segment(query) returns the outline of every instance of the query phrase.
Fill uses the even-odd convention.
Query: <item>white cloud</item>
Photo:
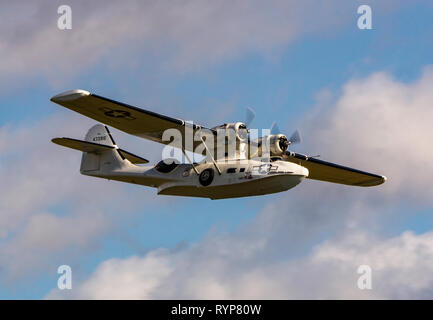
[[[429,298],[424,294],[431,291],[433,283],[431,268],[433,261],[433,232],[420,235],[407,232],[397,237],[389,239],[377,239],[367,233],[356,233],[315,246],[312,253],[304,257],[273,261],[247,260],[242,249],[221,245],[225,242],[238,240],[234,238],[217,237],[209,239],[197,246],[177,252],[161,249],[153,251],[143,257],[133,257],[125,259],[113,259],[103,262],[86,282],[63,296],[72,298],[100,299],[254,299],[351,298],[355,299],[372,298]],[[372,269],[373,289],[364,291],[357,288],[358,275],[357,270],[360,265],[369,265]],[[53,290],[47,298],[58,298],[62,296],[58,290]]]
[[[99,290],[98,295],[101,299],[109,299],[114,291],[117,295],[126,299],[129,298],[133,299],[139,296],[144,299],[151,298],[148,294],[158,286],[162,280],[166,278],[171,272],[169,261],[170,257],[165,254],[164,249],[160,252],[157,250],[148,254],[145,261],[138,257],[131,257],[126,260],[112,259],[105,262],[98,268],[98,272],[94,278],[80,288],[83,295],[90,297],[95,295],[95,288],[101,283],[105,282],[107,287],[104,288],[105,292]],[[137,279],[146,279],[140,286],[136,286]],[[112,279],[109,281],[106,279]]]
[[[389,180],[383,186],[372,188],[356,188],[309,181],[289,192],[276,197],[252,223],[233,233],[220,235],[210,234],[202,241],[188,248],[173,251],[159,249],[141,257],[109,260],[101,264],[88,279],[65,296],[53,289],[48,298],[70,297],[75,298],[337,298],[432,298],[433,277],[431,271],[433,247],[433,231],[418,235],[408,232],[389,239],[377,236],[381,221],[386,223],[392,220],[402,205],[432,206],[430,178],[433,172],[432,155],[429,141],[433,112],[429,107],[433,101],[430,88],[433,83],[433,70],[427,67],[421,78],[413,83],[401,83],[385,73],[376,73],[364,79],[349,82],[336,102],[325,110],[317,110],[307,118],[310,128],[305,140],[318,141],[310,144],[327,159],[388,175]],[[357,267],[363,263],[373,268],[373,290],[360,291],[357,287]],[[148,271],[151,266],[158,266],[161,271],[154,274]],[[114,283],[117,290],[110,291]]]
[[[420,79],[411,83],[405,84],[394,79],[389,75],[383,72],[376,73],[365,79],[353,80],[346,84],[343,89],[343,94],[331,111],[324,109],[315,111],[313,118],[307,118],[305,138],[312,141],[310,148],[321,154],[326,159],[337,161],[382,174],[388,177],[387,183],[380,187],[381,193],[385,192],[390,198],[403,199],[426,202],[431,205],[431,196],[433,189],[429,177],[433,175],[433,150],[431,146],[433,115],[431,107],[433,100],[433,93],[430,89],[433,82],[433,67],[426,67]]]

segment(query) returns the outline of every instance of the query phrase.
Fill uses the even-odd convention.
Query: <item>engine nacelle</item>
[[[247,128],[245,124],[241,122],[234,122],[236,123],[231,123],[225,124],[212,128],[213,129],[219,130],[223,129],[227,131],[227,136],[229,137],[229,141],[231,141],[231,139],[236,138],[236,141],[239,141],[244,142],[248,140],[248,132]],[[232,135],[234,134],[235,136]]]
[[[268,136],[269,141],[270,155],[273,156],[279,156],[283,155],[288,148],[289,144],[290,144],[286,136],[282,134],[275,134],[277,135],[272,135]]]
[[[262,137],[252,142],[250,146],[251,150],[251,157],[279,156],[282,156],[287,150],[290,143],[285,135],[281,134],[276,134],[278,135],[273,135]]]

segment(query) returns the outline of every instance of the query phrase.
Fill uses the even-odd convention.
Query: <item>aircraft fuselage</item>
[[[261,195],[285,191],[296,186],[308,175],[308,169],[294,163],[278,160],[266,162],[253,160],[229,160],[219,162],[215,165],[211,163],[172,165],[172,167],[161,165],[161,162],[155,166],[124,166],[117,168],[110,168],[104,169],[104,164],[96,171],[81,172],[83,174],[108,179],[148,186],[157,188],[158,194],[209,198],[218,199]]]

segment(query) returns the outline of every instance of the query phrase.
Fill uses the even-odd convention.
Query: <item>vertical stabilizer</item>
[[[96,152],[83,152],[80,170],[81,173],[91,175],[99,175],[111,172],[122,167],[123,160],[117,151],[117,147],[107,127],[101,124],[97,124],[90,128],[85,137],[85,141],[92,143],[108,146],[115,148]]]

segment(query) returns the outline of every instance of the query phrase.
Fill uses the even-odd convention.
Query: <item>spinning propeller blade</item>
[[[300,131],[297,129],[291,136],[289,139],[290,144],[298,144],[302,142],[302,137],[301,139]]]
[[[270,133],[273,134],[279,134],[281,133],[279,128],[276,122],[277,121],[274,121],[271,126],[270,129]]]
[[[301,139],[300,131],[297,129],[291,136],[288,140],[289,145],[294,144],[298,144],[302,142],[302,137]],[[280,134],[281,132],[278,126],[275,121],[274,121],[271,126],[270,129],[271,134]]]
[[[254,110],[252,108],[248,107],[247,107],[246,111],[245,124],[247,127],[248,128],[254,119],[256,114]]]

